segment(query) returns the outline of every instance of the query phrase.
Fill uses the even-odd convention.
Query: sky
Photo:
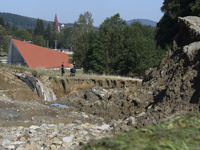
[[[94,21],[93,25],[98,26],[103,23],[105,19],[113,16],[119,12],[121,18],[126,21],[134,19],[147,19],[158,22],[164,14],[160,10],[163,4],[164,0],[1,0],[0,5],[0,12],[10,13],[33,18],[37,18],[48,21],[54,21],[55,15],[57,13],[58,23],[73,23],[78,20],[80,14],[84,14],[84,12],[90,12]]]

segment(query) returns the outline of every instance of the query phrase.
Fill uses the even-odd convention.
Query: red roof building
[[[60,29],[57,17],[56,13],[55,16],[55,20],[54,18],[55,26],[57,27],[55,27],[57,32],[60,32]]]
[[[11,39],[9,50],[8,58],[7,60],[7,64],[17,65],[19,64],[23,66],[27,66],[33,69],[40,68],[60,68],[63,61],[65,67],[69,67],[70,63],[68,62],[69,58],[67,54],[66,53],[58,52],[57,51],[46,48],[32,44],[21,41],[15,39]]]

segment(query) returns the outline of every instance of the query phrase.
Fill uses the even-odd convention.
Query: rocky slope
[[[62,109],[50,106],[53,102],[45,101],[29,88],[13,74],[13,71],[2,67],[0,73],[4,70],[0,77],[1,103],[1,109],[5,114],[0,116],[4,123],[1,123],[1,126],[12,126],[16,124],[24,127],[2,127],[0,133],[1,137],[1,147],[6,149],[10,146],[14,149],[63,149],[68,148],[75,149],[79,142],[87,142],[91,139],[100,138],[122,132],[127,131],[145,126],[151,123],[155,123],[166,120],[172,117],[186,113],[189,111],[199,111],[199,93],[200,85],[199,80],[200,34],[199,17],[188,16],[183,18],[180,17],[178,21],[180,31],[174,39],[172,47],[167,53],[158,67],[146,71],[145,78],[141,86],[141,81],[137,80],[133,81],[109,80],[95,80],[91,79],[87,80],[77,79],[73,80],[52,78],[45,76],[40,77],[40,81],[47,87],[53,90],[57,97],[56,103],[69,106],[69,109]],[[3,105],[7,110],[3,110]]]

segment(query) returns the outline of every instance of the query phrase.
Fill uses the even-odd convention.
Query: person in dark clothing
[[[64,72],[65,74],[64,67],[64,61],[61,66],[61,74],[63,77]]]
[[[74,68],[74,74],[76,71],[76,62],[74,62],[73,66],[74,66],[73,70]]]

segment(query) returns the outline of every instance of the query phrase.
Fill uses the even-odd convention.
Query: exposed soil
[[[28,71],[21,71],[0,65],[0,126],[21,126],[40,125],[43,123],[53,124],[62,123],[70,123],[75,119],[90,123],[99,124],[106,123],[113,127],[114,133],[126,131],[135,128],[140,128],[153,122],[156,123],[171,118],[171,116],[181,115],[190,111],[199,111],[200,107],[200,84],[199,80],[200,76],[200,51],[200,42],[197,38],[192,39],[191,44],[185,43],[184,44],[185,38],[180,35],[185,35],[180,33],[175,38],[173,42],[172,49],[168,51],[166,55],[158,66],[145,72],[145,80],[136,80],[84,79],[79,79],[71,77],[66,78],[43,76],[38,77],[38,79],[47,89],[51,89],[57,97],[57,101],[44,101],[45,97],[41,95],[39,96],[35,89],[33,92],[30,87],[18,77],[15,74],[19,73],[23,75],[34,76],[34,74]],[[71,108],[59,108],[50,105],[55,103],[65,105]],[[93,115],[94,117],[83,118],[81,114],[85,113],[88,115]],[[194,34],[199,36],[199,32],[193,32],[192,28],[189,33]],[[185,31],[186,29],[184,26],[183,30],[179,31]],[[186,39],[190,36],[186,34]],[[189,25],[186,21],[186,26]],[[41,89],[39,89],[41,94]]]
[[[86,79],[88,80],[68,78],[63,79],[57,78],[53,78],[46,76],[40,76],[39,79],[44,85],[52,89],[55,94],[57,98],[57,101],[47,102],[49,101],[44,101],[44,98],[41,94],[39,97],[36,91],[32,91],[30,87],[18,77],[13,74],[19,73],[25,75],[33,76],[33,73],[26,71],[21,71],[17,70],[4,66],[0,66],[0,126],[29,126],[34,124],[39,125],[43,123],[57,124],[58,123],[68,123],[75,119],[75,118],[83,121],[81,122],[88,122],[101,124],[102,120],[97,118],[96,120],[84,119],[77,115],[85,110],[77,108],[77,101],[72,101],[77,97],[80,101],[80,98],[76,95],[81,95],[81,93],[92,88],[96,86],[100,86],[107,89],[115,87],[118,88],[125,88],[130,87],[137,86],[141,85],[141,81],[135,80],[137,81],[129,80],[131,81],[116,80]],[[65,108],[59,108],[50,105],[55,103],[63,104],[71,107],[67,109]],[[70,94],[72,98],[67,98]],[[90,113],[90,111],[84,111]],[[98,117],[103,117],[102,115]]]

